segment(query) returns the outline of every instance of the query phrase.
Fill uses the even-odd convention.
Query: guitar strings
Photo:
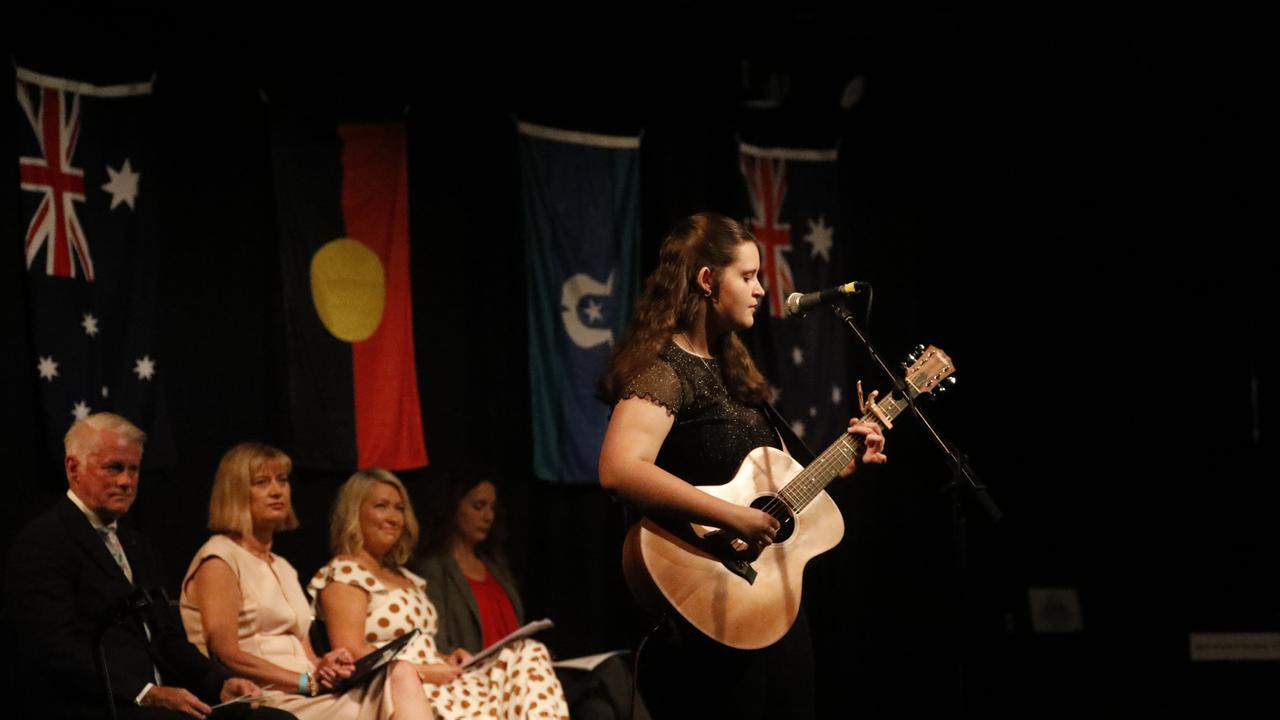
[[[765,504],[759,509],[773,516],[781,522],[785,519],[774,514],[775,510],[785,506],[791,514],[799,513],[813,499],[826,483],[819,480],[819,476],[827,474],[833,467],[842,468],[855,458],[862,450],[861,436],[852,439],[847,435],[841,435],[812,464],[801,471]],[[848,456],[842,460],[835,459],[842,449]]]
[[[787,515],[796,515],[812,501],[828,482],[817,479],[832,470],[832,466],[837,466],[836,472],[858,457],[865,450],[865,441],[862,436],[851,436],[846,433],[837,438],[811,465],[805,468],[782,488],[760,509],[781,522],[785,521],[785,515],[781,517],[774,512],[784,507]],[[900,412],[901,404],[891,395],[885,397],[878,407],[891,418]],[[871,422],[883,431],[880,420],[869,413],[860,418],[858,422]],[[841,460],[835,460],[840,447],[849,455]]]

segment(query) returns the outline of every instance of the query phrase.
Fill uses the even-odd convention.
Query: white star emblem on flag
[[[802,239],[811,245],[811,257],[821,256],[823,260],[830,262],[830,253],[833,243],[833,228],[825,224],[825,218],[820,216],[817,222],[806,220],[810,231]]]
[[[119,204],[127,204],[131,210],[135,208],[135,202],[138,191],[138,185],[140,178],[140,174],[135,172],[131,167],[130,160],[126,158],[121,169],[117,171],[109,166],[105,167],[110,180],[102,186],[103,190],[111,194],[112,198],[110,209],[114,210]]]
[[[155,363],[148,355],[145,355],[136,361],[133,371],[140,380],[150,380],[154,375],[156,370]]]
[[[52,381],[54,377],[58,376],[58,363],[50,356],[43,356],[40,359],[37,367],[40,377],[47,380]]]

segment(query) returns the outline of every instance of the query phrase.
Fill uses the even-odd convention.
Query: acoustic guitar
[[[844,533],[843,515],[824,489],[847,464],[865,453],[863,436],[844,433],[806,468],[783,451],[768,447],[755,448],[747,455],[733,479],[726,484],[697,488],[722,500],[761,509],[776,518],[781,526],[772,543],[753,559],[743,543],[722,530],[692,523],[645,518],[630,529],[623,546],[623,570],[629,587],[639,603],[656,614],[672,609],[710,638],[736,649],[757,649],[774,643],[790,629],[799,612],[804,568],[809,560],[837,545]],[[906,393],[912,398],[932,392],[954,374],[954,365],[944,351],[931,346],[913,352],[905,374]],[[862,420],[891,430],[893,419],[909,407],[908,399],[895,392],[878,399],[873,395],[863,406]]]

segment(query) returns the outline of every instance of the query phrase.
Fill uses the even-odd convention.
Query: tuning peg
[[[950,387],[954,387],[957,383],[957,375],[953,375],[949,377],[944,381],[944,386]]]

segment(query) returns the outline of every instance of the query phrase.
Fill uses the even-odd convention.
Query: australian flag
[[[149,465],[168,461],[171,447],[159,390],[168,368],[156,338],[157,273],[155,213],[147,188],[156,186],[146,145],[151,83],[97,85],[16,68],[16,94],[21,240],[26,269],[31,345],[30,371],[38,387],[50,457],[62,457],[62,437],[74,419],[105,410],[125,416],[151,435],[147,455]]]
[[[739,168],[744,190],[744,224],[759,242],[762,250],[760,275],[767,294],[752,333],[753,353],[771,384],[772,399],[793,430],[811,448],[823,448],[844,430],[854,408],[847,332],[825,307],[799,319],[785,317],[785,300],[789,294],[828,288],[844,282],[843,245],[849,240],[838,220],[837,151],[834,147],[822,149],[756,146],[742,141],[739,146]]]

